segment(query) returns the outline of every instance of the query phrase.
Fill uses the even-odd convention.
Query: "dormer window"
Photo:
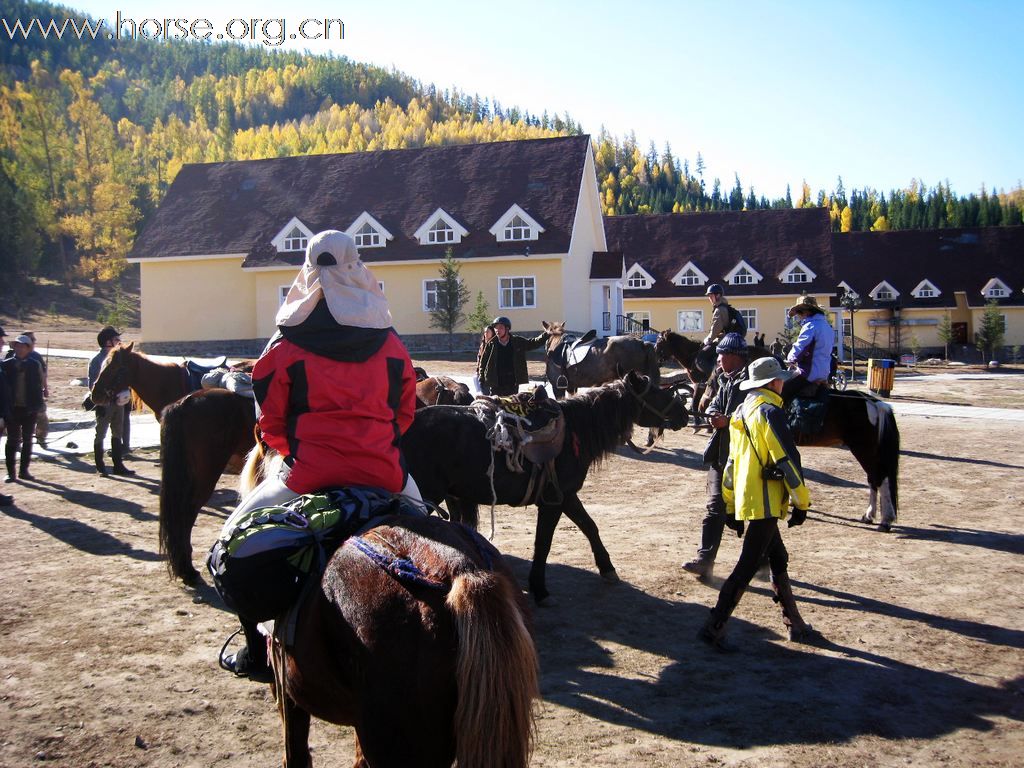
[[[816,278],[816,274],[805,264],[798,259],[794,259],[785,267],[779,275],[780,281],[786,284],[799,284],[808,283],[812,281]]]
[[[414,234],[422,245],[447,244],[457,244],[468,234],[468,230],[461,226],[451,215],[440,208],[434,212]]]
[[[744,266],[739,269],[736,273],[732,275],[732,279],[730,283],[735,286],[749,286],[754,285],[754,273],[749,269]]]
[[[365,223],[355,234],[354,239],[356,246],[362,248],[380,247],[381,243],[381,238],[379,233],[369,223]]]
[[[942,292],[930,281],[926,279],[920,282],[913,290],[911,293],[915,298],[921,299],[934,298],[939,296]]]
[[[725,277],[725,281],[731,285],[749,285],[756,284],[763,280],[763,276],[744,260],[741,260]]]
[[[626,285],[627,289],[638,289],[642,290],[651,288],[656,281],[651,275],[638,264],[634,264],[627,273],[626,278]]]
[[[298,227],[293,227],[284,239],[284,251],[304,251],[308,243],[308,239]]]
[[[357,247],[361,249],[374,248],[382,248],[386,246],[388,241],[393,239],[393,235],[378,221],[368,212],[364,211],[347,229],[345,233],[353,238]]]
[[[513,204],[497,221],[489,230],[498,242],[533,241],[538,239],[540,233],[546,230],[518,204]]]
[[[869,296],[877,302],[886,302],[893,301],[901,295],[893,286],[886,281],[882,281],[869,292]]]
[[[509,223],[504,230],[504,240],[526,240],[531,239],[532,229],[518,214]]]
[[[455,238],[455,232],[448,223],[442,219],[438,219],[429,229],[427,233],[427,239],[429,243],[446,243],[453,242]]]
[[[270,242],[279,253],[303,251],[307,248],[308,242],[313,236],[313,232],[300,221],[297,217],[293,217],[277,234]]]
[[[683,287],[702,286],[706,284],[709,279],[696,265],[691,262],[687,262],[672,279],[672,283],[678,286]]]
[[[1008,297],[1011,292],[1008,286],[998,278],[993,278],[982,288],[982,295],[988,299],[995,299]]]

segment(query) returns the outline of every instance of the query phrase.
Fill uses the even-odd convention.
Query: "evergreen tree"
[[[955,340],[955,335],[950,315],[948,312],[943,314],[937,327],[937,333],[939,340],[943,342],[944,346],[944,358],[949,360],[949,350],[950,346]]]
[[[997,301],[993,299],[986,303],[979,331],[976,332],[976,343],[985,355],[987,360],[993,359],[996,352],[1002,345],[1005,332],[1003,314]]]
[[[461,264],[453,257],[453,250],[450,246],[446,251],[445,257],[439,266],[439,278],[436,282],[436,301],[430,312],[430,326],[441,330],[448,335],[448,350],[450,355],[454,350],[453,332],[466,319],[463,310],[470,297],[470,292],[461,279]]]
[[[486,300],[482,291],[478,291],[474,311],[466,317],[466,322],[469,329],[477,333],[482,333],[484,328],[491,323],[491,317],[489,308],[489,304]]]

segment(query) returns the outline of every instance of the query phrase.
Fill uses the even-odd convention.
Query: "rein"
[[[667,416],[668,412],[675,403],[675,395],[664,408],[659,410],[653,406],[647,401],[646,396],[654,387],[651,381],[647,378],[647,384],[642,393],[636,393],[627,385],[626,390],[636,399],[639,401],[642,410],[647,410],[658,416],[662,422],[667,421]]]

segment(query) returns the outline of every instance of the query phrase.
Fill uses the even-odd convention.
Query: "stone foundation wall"
[[[204,357],[213,357],[225,354],[232,358],[243,357],[258,357],[267,343],[267,339],[234,339],[230,340],[200,341],[194,342],[183,341],[142,342],[137,346],[140,350],[149,354],[173,356]],[[444,333],[412,334],[401,337],[411,356],[449,356],[449,342],[448,335]],[[457,356],[475,358],[478,347],[478,335],[474,333],[455,333],[452,340],[453,353]],[[524,332],[520,334],[529,338],[540,334],[540,330]]]

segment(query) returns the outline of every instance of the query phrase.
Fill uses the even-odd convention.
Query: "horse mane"
[[[632,434],[638,403],[627,390],[626,384],[620,380],[558,401],[566,420],[566,429],[578,443],[581,458],[588,458],[597,465],[610,453],[623,444]]]

